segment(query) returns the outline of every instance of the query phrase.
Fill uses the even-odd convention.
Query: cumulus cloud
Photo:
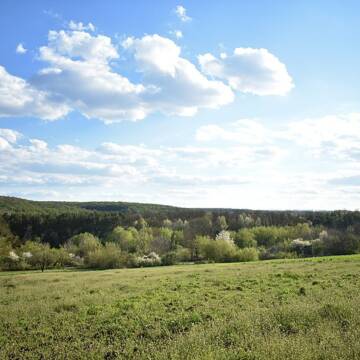
[[[48,145],[47,144],[45,141],[37,139],[30,139],[31,146],[30,148],[34,149],[36,151],[42,151],[47,150]]]
[[[177,5],[175,9],[175,12],[178,17],[182,22],[186,22],[191,21],[191,16],[190,18],[187,14],[187,11],[185,7],[181,5]]]
[[[63,31],[50,31],[49,36],[49,45],[40,48],[40,59],[49,63],[50,67],[44,69],[32,78],[32,84],[40,89],[56,95],[58,101],[67,104],[70,108],[78,110],[90,118],[98,118],[106,122],[111,122],[125,119],[134,120],[143,119],[147,113],[145,106],[138,95],[146,91],[144,86],[131,83],[126,77],[112,71],[108,61],[117,59],[119,55],[110,38],[102,35],[92,36],[88,33],[80,31],[67,32]]]
[[[234,86],[234,81],[229,81],[229,85],[224,83],[222,74],[213,72],[214,64],[209,64],[218,61],[209,54],[199,57],[204,73],[194,64],[182,56],[180,46],[170,39],[156,34],[138,38],[128,37],[122,44],[121,60],[133,61],[135,71],[141,74],[137,83],[118,72],[120,55],[119,49],[108,36],[92,33],[95,29],[93,24],[70,21],[67,30],[49,31],[47,44],[39,48],[37,59],[44,62],[45,66],[27,80],[10,74],[0,65],[0,116],[30,116],[50,120],[58,119],[73,111],[78,111],[88,118],[96,118],[108,123],[126,120],[140,120],[152,113],[159,112],[167,115],[192,116],[201,108],[218,108],[232,102],[235,96],[232,90],[249,91],[243,87]],[[279,68],[282,63],[276,65],[277,73],[272,67],[276,58],[264,50],[262,57],[266,59],[265,70],[259,65],[261,61],[255,56],[246,59],[247,67],[244,72],[249,71],[248,78],[255,77],[254,73],[258,70],[256,84],[258,93],[265,93],[272,85],[272,92],[276,94],[276,82],[281,77]],[[179,14],[187,17],[185,8],[180,6]],[[183,35],[178,29],[174,34],[178,39]],[[269,76],[273,80],[269,86]]]
[[[16,48],[16,53],[20,54],[24,54],[28,51],[27,50],[22,43],[19,43]]]
[[[8,142],[11,143],[16,143],[22,136],[23,135],[19,132],[11,129],[0,129],[0,138],[2,138]]]
[[[144,94],[144,99],[156,109],[170,114],[187,115],[194,115],[201,107],[210,108],[217,108],[233,101],[234,95],[230,88],[221,82],[207,79],[192,63],[181,56],[181,49],[172,40],[156,35],[148,35],[139,39],[129,38],[124,41],[123,46],[127,49],[133,51],[135,60],[139,69],[143,74],[146,82],[152,85],[153,91]]]
[[[259,95],[285,95],[294,87],[292,79],[288,73],[285,65],[274,55],[270,53],[267,49],[241,48],[236,48],[231,56],[223,52],[219,59],[209,53],[203,55],[199,55],[198,59],[202,70],[206,74],[225,81],[235,90],[237,91]]]
[[[63,116],[70,112],[67,104],[59,103],[53,99],[51,95],[44,91],[39,90],[21,78],[12,75],[7,72],[4,67],[0,66],[0,117],[21,116],[32,116],[47,120],[53,120]]]

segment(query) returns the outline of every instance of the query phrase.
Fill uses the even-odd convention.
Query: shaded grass
[[[360,302],[360,256],[337,257],[272,261],[236,264],[185,265],[181,266],[89,272],[85,271],[2,273],[0,277],[0,359],[225,359],[360,359],[360,315],[357,307]]]

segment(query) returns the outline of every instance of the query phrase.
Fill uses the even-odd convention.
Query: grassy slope
[[[144,269],[132,269],[101,271],[56,271],[0,274],[0,358],[45,359],[113,359],[117,358],[152,359],[360,359],[360,313],[358,307],[360,303],[360,256],[345,257],[229,264],[191,265]]]

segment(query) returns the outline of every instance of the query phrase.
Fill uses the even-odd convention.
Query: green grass
[[[154,268],[99,271],[60,271],[11,273],[0,273],[0,359],[246,359],[360,359],[360,256],[345,256],[302,260],[273,261],[235,264],[190,265]]]

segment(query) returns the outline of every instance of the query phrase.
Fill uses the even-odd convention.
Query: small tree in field
[[[101,244],[98,238],[92,234],[87,232],[83,232],[72,237],[65,243],[64,247],[69,253],[73,253],[78,256],[82,258],[88,254],[100,248]]]
[[[50,248],[50,244],[44,243],[46,244],[34,242],[28,241],[24,246],[23,251],[31,253],[31,257],[29,257],[25,260],[33,267],[40,268],[42,272],[47,268],[48,268],[55,264],[56,260],[57,260],[55,250]]]

